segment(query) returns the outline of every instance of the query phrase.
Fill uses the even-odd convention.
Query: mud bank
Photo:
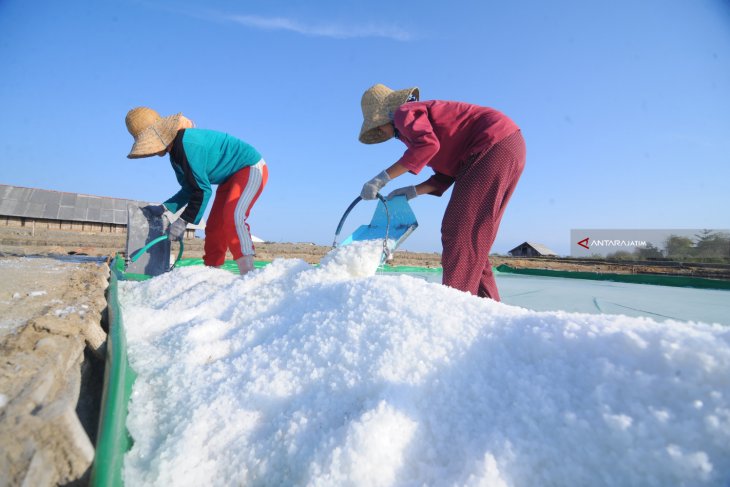
[[[21,257],[0,257],[0,422],[0,485],[30,485],[39,486],[83,483],[94,457],[94,443],[103,378],[103,357],[107,335],[101,326],[106,306],[105,291],[108,284],[109,267],[103,262],[71,261],[64,259]]]

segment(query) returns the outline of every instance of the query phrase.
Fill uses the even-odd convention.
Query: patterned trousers
[[[526,153],[524,140],[520,132],[515,132],[489,149],[470,158],[458,176],[442,222],[442,247],[443,284],[482,297],[500,300],[489,257],[504,211],[524,168]]]
[[[263,159],[254,165],[242,168],[217,188],[215,199],[206,226],[206,236],[204,244],[204,254],[203,258],[205,265],[217,267],[223,265],[226,255],[226,251],[230,250],[235,260],[245,255],[254,255],[254,247],[250,234],[249,226],[246,221],[254,204],[263,190],[268,178],[268,169]]]

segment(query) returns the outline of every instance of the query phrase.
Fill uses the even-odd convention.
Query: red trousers
[[[518,132],[507,137],[486,151],[471,158],[456,178],[455,185],[442,222],[442,251],[443,284],[479,296],[500,300],[489,257],[504,211],[524,168],[526,153],[525,145],[522,133]]]
[[[246,221],[254,204],[263,190],[268,178],[268,168],[263,160],[252,166],[245,167],[234,174],[224,183],[218,186],[213,204],[206,226],[206,234],[203,260],[205,265],[218,267],[224,263],[227,249],[231,251],[234,259],[238,259],[245,255],[253,255],[255,250],[250,234],[249,226]]]

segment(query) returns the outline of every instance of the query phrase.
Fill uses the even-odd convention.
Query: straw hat
[[[146,107],[138,107],[129,111],[126,116],[125,120],[128,131],[134,138],[134,143],[130,152],[127,157],[130,158],[139,158],[151,156],[165,150],[175,137],[180,123],[181,113],[165,117],[161,117],[156,111]]]
[[[377,127],[392,122],[392,116],[394,111],[408,100],[411,95],[414,95],[417,101],[419,98],[419,89],[416,87],[395,91],[382,84],[377,84],[366,90],[361,99],[361,106],[364,119],[360,133],[359,139],[362,143],[369,144],[373,144],[382,142],[389,139],[377,130],[375,130]]]

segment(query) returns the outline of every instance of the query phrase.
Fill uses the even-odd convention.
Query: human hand
[[[142,207],[142,212],[148,217],[161,217],[165,212],[167,208],[163,205],[149,205]]]
[[[182,240],[187,226],[187,222],[181,218],[177,218],[168,228],[168,238],[171,240]]]
[[[378,193],[380,189],[386,185],[391,179],[385,170],[363,185],[360,196],[363,200],[372,200],[376,198]]]
[[[416,187],[412,185],[413,186],[408,186],[396,189],[389,193],[386,200],[390,200],[397,196],[401,196],[401,195],[405,196],[409,201],[419,195],[417,193]]]

